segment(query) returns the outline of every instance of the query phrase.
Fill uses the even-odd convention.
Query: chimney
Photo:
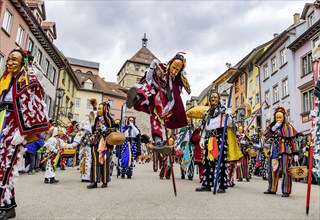
[[[300,23],[300,14],[299,13],[295,13],[293,16],[294,20],[294,25],[296,25]]]
[[[278,33],[274,33],[273,36],[274,38],[278,37],[279,34]]]
[[[105,77],[102,77],[102,80],[105,81]]]

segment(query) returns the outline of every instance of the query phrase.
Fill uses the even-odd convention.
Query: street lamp
[[[245,107],[242,105],[237,109],[237,118],[240,118],[241,125],[243,125],[243,119],[245,115],[246,111]]]
[[[223,106],[224,104],[225,106],[228,99],[229,95],[225,90],[220,94],[220,99],[221,99]]]
[[[62,88],[57,88],[56,91],[56,95],[58,99],[58,106],[57,111],[56,118],[55,122],[56,120],[56,125],[58,125],[59,112],[60,108],[61,99],[64,95],[65,90]]]

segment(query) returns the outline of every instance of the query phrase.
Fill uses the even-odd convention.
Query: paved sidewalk
[[[172,180],[159,180],[158,172],[153,172],[151,163],[137,164],[134,171],[133,179],[123,179],[113,176],[108,188],[98,188],[90,190],[86,188],[87,183],[80,182],[79,170],[68,166],[65,171],[57,170],[57,178],[61,181],[57,184],[43,184],[44,173],[40,172],[35,175],[22,174],[19,178],[16,189],[17,213],[17,219],[309,219],[320,219],[319,202],[320,187],[313,184],[309,217],[305,215],[306,192],[307,184],[293,182],[293,194],[288,198],[281,197],[281,192],[275,195],[263,195],[267,187],[267,182],[258,177],[254,176],[251,182],[237,182],[235,187],[227,190],[227,193],[214,195],[210,192],[195,192],[195,188],[199,186],[198,178],[192,181],[180,179],[179,166],[175,164],[175,172],[177,191],[177,198],[173,193]]]

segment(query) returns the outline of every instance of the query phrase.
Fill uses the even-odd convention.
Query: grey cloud
[[[91,1],[53,1],[46,1],[47,20],[56,22],[58,38],[56,42],[57,46],[64,52],[66,56],[100,62],[102,74],[107,74],[114,82],[118,72],[125,60],[130,59],[141,47],[141,40],[143,33],[147,32],[148,48],[162,61],[168,61],[177,51],[186,51],[188,60],[187,69],[191,85],[195,79],[202,84],[210,83],[220,74],[224,71],[226,62],[236,63],[254,48],[272,38],[273,33],[282,31],[292,24],[292,15],[296,12],[301,12],[306,1],[295,2],[289,1],[172,1]],[[279,14],[274,16],[279,10],[288,7],[288,11],[281,19]],[[194,90],[194,95],[198,95],[205,84]],[[298,11],[290,11],[294,4]]]

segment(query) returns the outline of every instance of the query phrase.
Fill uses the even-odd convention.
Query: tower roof
[[[145,64],[149,65],[152,61],[153,59],[157,59],[157,58],[148,48],[144,47],[142,47],[132,58],[127,61],[131,62]]]

